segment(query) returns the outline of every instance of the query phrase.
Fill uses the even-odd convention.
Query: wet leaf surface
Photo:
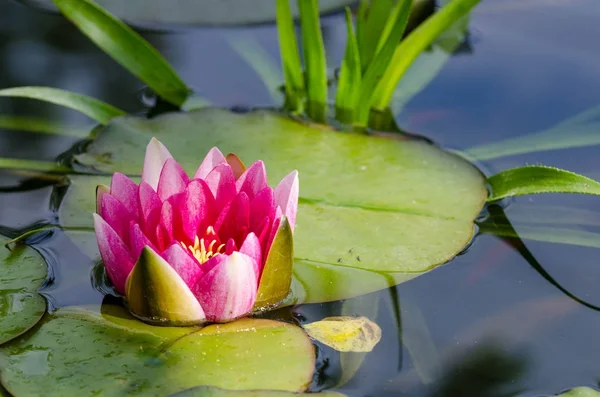
[[[20,335],[32,327],[40,320],[46,309],[45,299],[36,292],[44,282],[47,275],[47,267],[42,258],[30,247],[23,245],[12,246],[10,250],[3,245],[10,240],[0,235],[0,345]]]
[[[232,323],[208,326],[204,328],[162,327],[151,326],[134,319],[121,306],[103,305],[101,311],[78,308],[68,308],[46,315],[36,330],[0,347],[1,380],[5,388],[15,396],[76,396],[93,394],[163,396],[201,385],[207,385],[240,389],[266,389],[303,391],[312,379],[315,361],[314,347],[302,329],[291,324],[259,319],[243,319]],[[60,381],[60,387],[47,387]]]
[[[358,317],[341,316],[337,317],[328,317],[323,320],[303,325],[304,328],[311,337],[324,344],[342,352],[370,352],[381,339],[381,329],[377,324],[365,317]]]
[[[387,138],[337,132],[309,126],[266,110],[237,115],[221,109],[203,109],[186,114],[174,113],[148,120],[132,117],[120,118],[99,132],[87,152],[76,156],[77,163],[108,173],[118,171],[133,175],[140,175],[145,147],[152,135],[162,141],[189,174],[193,174],[204,155],[211,147],[218,146],[223,152],[234,152],[247,164],[259,159],[265,160],[271,184],[275,184],[291,170],[298,169],[300,177],[300,201],[294,238],[295,266],[295,288],[297,302],[324,302],[360,295],[406,281],[450,260],[468,244],[473,234],[473,221],[481,209],[487,195],[482,175],[471,164],[424,141]],[[72,178],[73,186],[61,208],[61,223],[68,227],[91,227],[95,185],[108,182],[108,177],[78,177]]]

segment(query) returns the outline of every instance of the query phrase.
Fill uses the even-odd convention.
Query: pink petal
[[[230,238],[234,239],[237,246],[240,246],[248,233],[250,216],[249,211],[250,208],[248,196],[243,192],[238,194],[234,200],[222,211],[215,223],[215,230],[223,242],[224,241]]]
[[[189,183],[181,197],[179,209],[183,233],[189,242],[193,242],[196,236],[204,233],[208,226],[213,225],[217,214],[215,200],[206,182],[199,179],[194,179]]]
[[[260,228],[265,217],[269,217],[270,219],[274,219],[276,208],[273,189],[267,187],[259,192],[250,204],[250,219],[249,230],[259,234]]]
[[[236,187],[236,183],[233,171],[227,163],[222,163],[214,167],[205,178],[207,184],[216,200],[217,206],[217,210],[220,211],[234,198],[237,193]]]
[[[140,218],[140,213],[138,185],[126,176],[120,173],[115,173],[111,179],[110,194],[122,203],[136,221]]]
[[[165,247],[170,245],[174,241],[180,241],[184,238],[181,222],[181,215],[176,204],[176,200],[181,197],[173,196],[168,200],[163,202],[160,215],[160,225],[166,233]]]
[[[152,215],[157,209],[160,210],[162,203],[157,194],[155,190],[148,184],[144,182],[141,182],[139,188],[139,196],[141,220],[142,225],[145,226],[152,221],[157,221],[157,219],[153,218]]]
[[[256,299],[257,289],[257,277],[255,273],[256,265],[251,262],[255,261],[251,257],[234,251],[231,255],[218,255],[225,256],[223,260],[200,279],[198,283],[192,291],[202,306],[209,321],[226,322],[242,316],[250,312]]]
[[[142,174],[142,182],[148,183],[155,191],[157,188],[161,172],[166,161],[172,157],[168,150],[161,142],[154,138],[152,138],[146,149]]]
[[[262,253],[260,241],[254,233],[250,233],[246,238],[239,251],[239,252],[248,256],[253,259],[253,265],[256,265],[254,270],[257,277],[257,285],[261,274],[263,265],[262,260]]]
[[[210,172],[212,170],[219,164],[226,163],[226,159],[217,147],[213,147],[207,154],[196,172],[193,179],[205,179]]]
[[[125,244],[121,238],[110,225],[103,220],[98,214],[93,214],[94,220],[94,225],[99,249],[101,257],[108,275],[116,289],[121,295],[125,295],[125,282],[135,263],[136,258],[133,258]]]
[[[165,163],[160,175],[157,192],[160,199],[164,201],[173,195],[184,191],[190,181],[186,173],[180,165],[173,159],[168,159]]]
[[[129,230],[131,222],[135,222],[128,209],[123,206],[123,204],[110,194],[103,194],[101,200],[102,217],[121,238],[125,241],[129,241]]]
[[[236,182],[237,192],[245,192],[251,200],[262,190],[268,186],[267,181],[267,176],[265,166],[263,162],[259,160],[252,164],[240,177]]]
[[[183,280],[190,289],[197,285],[198,282],[203,273],[201,266],[196,259],[192,257],[188,251],[183,248],[180,244],[173,244],[168,249],[163,252],[162,256],[173,268]]]
[[[135,223],[131,223],[130,228],[129,239],[130,237],[129,246],[130,251],[132,257],[137,259],[140,255],[142,250],[145,246],[150,246],[155,252],[156,249],[153,243],[149,239],[143,232],[139,224]]]
[[[279,227],[281,221],[281,217],[283,216],[282,212],[281,207],[278,206],[276,210],[275,220],[274,220],[270,230],[269,236],[267,240],[265,245],[263,247],[263,252],[265,252],[265,256],[269,251],[271,246]]]
[[[276,205],[280,206],[284,214],[287,218],[293,232],[295,226],[298,203],[299,189],[298,171],[293,171],[285,177],[282,180],[274,190],[275,201]]]

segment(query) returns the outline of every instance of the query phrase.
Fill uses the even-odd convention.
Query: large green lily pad
[[[475,218],[483,206],[487,193],[482,175],[469,163],[424,141],[371,136],[339,132],[307,125],[272,112],[258,111],[246,114],[235,114],[221,109],[203,109],[186,114],[172,113],[149,120],[132,117],[119,118],[100,131],[86,152],[75,157],[77,163],[105,172],[119,171],[132,175],[141,173],[145,147],[152,135],[161,140],[189,173],[193,174],[207,151],[216,145],[224,152],[235,152],[247,164],[259,159],[265,160],[271,185],[275,184],[292,169],[298,169],[300,177],[300,202],[295,233],[295,291],[298,302],[318,302],[342,299],[385,288],[417,276],[451,259],[467,245],[473,236]],[[73,185],[61,208],[61,222],[64,226],[91,227],[97,177],[73,177]]]
[[[164,396],[197,386],[206,385],[238,390],[268,389],[290,391],[304,391],[311,381],[314,370],[315,358],[314,347],[302,329],[293,325],[269,320],[245,319],[222,325],[213,325],[203,328],[180,328],[151,326],[134,319],[121,307],[104,305],[101,312],[78,308],[61,309],[43,319],[35,333],[29,333],[0,347],[0,378],[4,387],[15,396],[77,396],[101,394],[110,396],[123,395]]]
[[[36,292],[44,282],[47,275],[47,267],[42,258],[32,249],[24,245],[19,244],[10,250],[3,246],[10,240],[0,235],[0,345],[22,334],[35,325],[42,317],[46,309],[45,299]]]
[[[135,23],[146,25],[166,24],[171,25],[237,25],[274,22],[276,17],[275,0],[254,0],[250,1],[226,0],[95,0],[98,4],[120,18]],[[319,0],[319,8],[322,13],[338,10],[347,5],[351,5],[356,0]],[[50,0],[19,0],[27,4],[49,9],[56,9]],[[293,16],[298,16],[298,12],[296,2],[292,0],[291,4]]]
[[[212,387],[200,386],[175,394],[169,397],[292,397],[307,394],[301,393],[295,393],[282,391],[264,390],[241,391],[221,389]],[[341,394],[336,392],[321,392],[316,396],[321,397],[345,397]]]

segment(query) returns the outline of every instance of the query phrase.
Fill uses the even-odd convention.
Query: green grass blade
[[[336,97],[336,118],[343,123],[351,123],[353,120],[353,114],[358,98],[360,90],[361,78],[361,66],[357,41],[354,33],[351,10],[346,7],[347,43],[343,60],[341,65]]]
[[[487,202],[496,201],[507,197],[545,193],[570,193],[600,195],[600,183],[594,180],[572,172],[552,167],[542,166],[525,166],[507,170],[499,173],[488,178],[488,182],[492,190]]]
[[[453,24],[468,13],[481,0],[453,0],[409,34],[398,46],[395,50],[393,57],[378,86],[373,99],[372,106],[377,109],[382,110],[389,106],[396,87],[401,78],[409,67],[419,55],[423,51],[443,32]]]
[[[305,68],[306,83],[308,104],[307,109],[307,115],[317,122],[325,122],[326,117],[327,99],[327,79],[326,60],[324,47],[320,24],[318,4],[318,0],[298,0],[298,5],[301,22],[302,40]]]
[[[276,16],[278,32],[279,44],[282,65],[285,82],[286,100],[285,108],[289,111],[296,112],[303,112],[305,92],[304,78],[294,26],[294,22],[289,4],[289,0],[276,0]]]
[[[600,106],[596,106],[556,125],[548,129],[530,134],[487,144],[475,146],[466,150],[466,155],[470,158],[476,160],[488,160],[515,155],[534,152],[580,147],[591,146],[600,144]]]
[[[367,124],[375,93],[383,74],[389,68],[390,63],[395,55],[395,50],[402,37],[407,25],[412,5],[412,0],[400,0],[393,9],[389,17],[393,23],[389,22],[392,29],[387,36],[385,42],[365,72],[361,84],[359,98],[355,114],[355,123],[363,126]]]
[[[101,124],[106,124],[114,118],[125,115],[124,111],[91,97],[59,89],[47,87],[27,86],[29,87],[19,87],[4,89],[0,90],[0,97],[19,97],[39,100],[70,108],[78,111],[86,115]]]
[[[63,15],[77,26],[82,32],[105,52],[129,71],[140,79],[156,92],[160,97],[177,106],[181,105],[190,93],[189,89],[158,51],[131,28],[90,0],[52,0]]]
[[[394,0],[370,0],[367,10],[362,11],[366,13],[364,20],[363,36],[360,43],[361,69],[364,74],[377,53],[382,48],[377,46],[381,42],[382,34],[385,30],[387,25],[391,24],[390,12],[394,7]],[[388,26],[388,35],[391,30],[391,26]],[[357,23],[361,23],[360,19]]]
[[[366,44],[366,29],[367,13],[369,5],[369,0],[360,0],[360,1],[356,16],[356,34],[359,53],[363,53],[368,50],[364,48]]]
[[[36,117],[11,115],[0,115],[0,129],[48,134],[52,134],[82,138],[88,136],[90,128],[81,127],[79,128],[66,125],[62,123]]]

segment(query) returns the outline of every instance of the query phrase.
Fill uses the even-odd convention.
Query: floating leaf
[[[600,396],[600,392],[596,390],[586,387],[578,387],[556,396],[559,397],[598,397]]]
[[[375,291],[417,276],[452,258],[468,244],[473,234],[473,220],[481,210],[487,194],[481,174],[469,163],[422,141],[393,139],[320,130],[267,111],[236,114],[223,110],[208,108],[184,114],[165,114],[150,120],[132,117],[120,118],[97,134],[86,153],[76,156],[78,163],[109,173],[118,171],[134,175],[141,172],[145,148],[152,135],[164,143],[188,173],[194,174],[202,155],[215,145],[223,151],[237,153],[246,164],[261,159],[265,161],[272,183],[279,181],[291,170],[298,169],[300,180],[300,201],[294,238],[296,291],[299,301],[318,302],[341,299]],[[73,177],[72,195],[68,193],[61,209],[61,224],[68,227],[91,227],[91,214],[95,207],[95,184],[108,184],[108,178]]]
[[[354,317],[340,316],[338,317],[328,317],[323,320],[303,325],[304,328],[311,337],[326,345],[331,347],[336,350],[343,352],[371,352],[381,338],[381,329],[377,324],[365,317]]]
[[[4,89],[0,90],[0,97],[17,97],[41,100],[76,110],[86,115],[101,124],[106,124],[114,118],[125,115],[125,112],[119,109],[94,98],[88,96],[54,88],[46,87],[28,86],[26,87],[17,87]]]
[[[295,393],[283,391],[269,390],[255,390],[241,391],[221,389],[212,387],[201,386],[195,388],[189,389],[182,392],[171,395],[170,397],[290,397],[306,395],[302,393]],[[345,397],[341,393],[324,391],[318,393],[318,397]]]
[[[156,93],[167,101],[177,106],[182,105],[191,91],[183,82],[160,53],[137,33],[91,0],[53,0],[54,4],[58,7],[62,14],[72,22],[91,40],[116,61],[129,71],[151,87]]]
[[[364,295],[343,301],[340,316],[363,316],[376,323],[380,302],[379,293]],[[352,379],[361,367],[368,352],[340,352],[340,358],[341,376],[335,387],[338,388],[344,385]]]
[[[293,325],[269,320],[245,319],[222,325],[212,325],[204,328],[162,327],[151,326],[134,319],[122,307],[103,305],[101,313],[75,308],[62,309],[44,318],[37,330],[0,347],[1,380],[5,388],[15,396],[60,396],[91,395],[101,392],[106,395],[125,395],[164,396],[197,386],[206,385],[239,389],[271,389],[291,391],[303,391],[311,381],[315,362],[314,347],[302,329]]]
[[[47,267],[41,257],[30,247],[20,244],[13,246],[11,251],[4,245],[10,240],[0,235],[0,345],[22,334],[38,323],[46,309],[45,299],[36,292],[45,281],[47,274]]]
[[[507,170],[494,175],[487,179],[492,191],[488,200],[490,202],[496,201],[507,197],[545,193],[570,193],[600,195],[600,183],[591,179],[572,172],[552,167],[542,166],[525,166]]]

